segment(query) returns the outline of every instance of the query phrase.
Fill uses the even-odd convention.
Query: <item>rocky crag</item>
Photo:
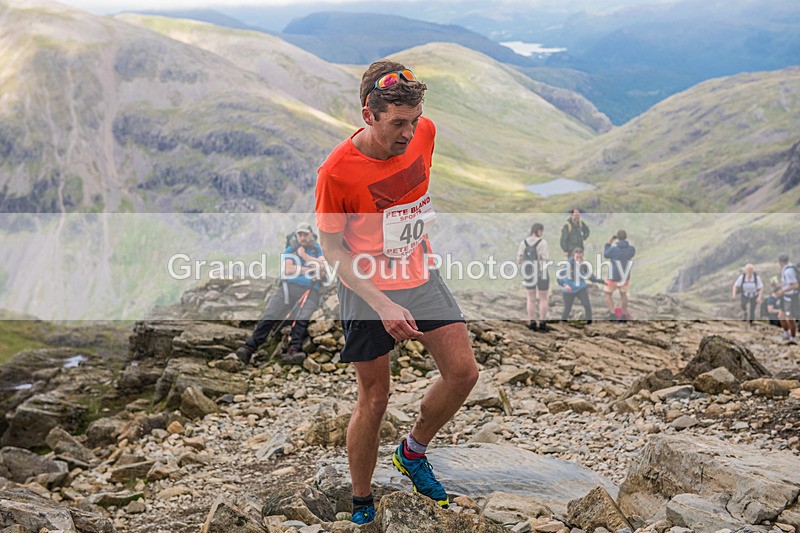
[[[336,320],[326,320],[336,301],[326,298],[304,346],[309,356],[301,367],[275,363],[280,341],[265,347],[250,367],[224,357],[247,337],[253,324],[240,318],[260,307],[270,284],[214,282],[186,295],[180,306],[160,310],[153,319],[125,327],[74,328],[52,336],[46,348],[20,352],[0,373],[5,418],[0,455],[0,525],[9,531],[150,532],[213,532],[432,531],[637,532],[797,531],[800,527],[800,348],[777,343],[778,330],[764,324],[667,320],[629,323],[557,323],[550,334],[533,333],[520,323],[498,320],[468,324],[482,376],[466,405],[436,438],[429,457],[454,500],[449,511],[411,493],[409,482],[389,467],[389,452],[410,426],[424,391],[438,373],[420,343],[401,342],[393,354],[392,397],[382,429],[382,450],[373,488],[380,501],[376,523],[359,529],[345,520],[349,507],[349,485],[344,448],[345,430],[356,392],[352,368],[337,361],[343,338]],[[240,294],[227,321],[188,320],[198,309],[224,305],[231,294]],[[458,294],[466,310],[498,303],[479,293]],[[680,311],[679,301],[664,297],[635,303]],[[126,346],[119,341],[123,331],[131,335]]]

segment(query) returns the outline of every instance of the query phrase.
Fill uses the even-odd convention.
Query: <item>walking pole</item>
[[[288,312],[284,318],[278,323],[277,327],[273,327],[263,343],[267,344],[272,338],[276,331],[280,331],[285,324],[288,319],[294,312],[297,308],[299,304],[301,310],[309,294],[311,289],[309,287],[303,294]]]

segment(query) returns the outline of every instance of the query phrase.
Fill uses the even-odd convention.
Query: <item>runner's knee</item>
[[[445,379],[450,387],[454,387],[463,391],[470,391],[478,381],[479,376],[479,372],[476,364],[472,363],[473,364],[464,364],[443,375],[443,379]]]
[[[389,395],[388,391],[375,391],[375,393],[366,392],[365,394],[359,394],[357,401],[358,407],[377,417],[382,417],[388,406]]]

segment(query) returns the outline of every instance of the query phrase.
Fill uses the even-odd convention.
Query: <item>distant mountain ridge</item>
[[[450,43],[434,43],[400,52],[392,57],[411,65],[431,89],[426,96],[425,111],[438,125],[436,178],[433,185],[439,195],[439,209],[477,209],[486,194],[498,194],[495,206],[524,204],[527,194],[524,188],[531,168],[544,174],[553,155],[578,147],[598,131],[610,128],[610,122],[587,102],[573,93],[536,83],[510,67],[477,52]],[[215,53],[241,68],[263,77],[304,102],[352,124],[352,132],[363,123],[357,97],[362,67],[346,67],[325,62],[317,57],[275,37],[256,32],[232,30],[198,22],[129,14],[118,16],[120,20],[148,28],[180,41]],[[488,108],[503,109],[495,121]],[[488,139],[481,133],[493,130]],[[454,87],[464,88],[454,94]]]
[[[361,124],[357,93],[360,73],[326,62],[273,36],[177,19],[124,15],[111,19],[53,4],[15,1],[2,4],[0,50],[25,50],[0,75],[4,97],[0,105],[0,210],[9,212],[130,211],[138,212],[305,211],[312,209],[316,168],[332,148]],[[546,174],[552,154],[569,150],[591,138],[595,133],[578,119],[559,110],[535,91],[544,89],[507,66],[456,45],[436,44],[404,52],[413,56],[413,63],[436,86],[436,78],[448,80],[439,95],[466,81],[470,88],[456,103],[478,109],[488,104],[526,113],[485,140],[478,135],[488,127],[484,113],[451,113],[452,102],[431,95],[425,109],[432,117],[453,117],[452,124],[442,124],[438,139],[441,164],[442,209],[471,206],[490,182],[509,193],[508,202],[524,202],[526,173],[532,167]],[[591,106],[577,97],[571,112],[599,129],[609,126]],[[568,94],[551,88],[551,100],[573,105]],[[472,71],[486,79],[480,85],[470,80]],[[462,72],[451,70],[458,63]]]
[[[272,35],[171,18],[124,15],[111,19],[44,3],[22,10],[5,1],[0,42],[5,50],[24,49],[0,74],[5,99],[0,104],[0,209],[5,211],[148,210],[208,211],[309,209],[316,167],[335,144],[361,124],[356,94],[361,68],[330,64]],[[494,195],[494,209],[559,209],[578,198],[592,209],[696,210],[705,191],[718,188],[722,195],[702,206],[719,210],[770,209],[794,204],[795,187],[780,193],[777,183],[785,175],[781,188],[793,183],[788,150],[799,140],[787,132],[798,131],[797,69],[714,80],[673,97],[626,126],[591,139],[611,126],[605,117],[575,95],[531,80],[510,67],[455,44],[430,44],[401,52],[396,56],[414,67],[430,86],[425,111],[439,124],[438,153],[445,164],[436,165],[445,209],[479,209],[481,196]],[[526,192],[524,186],[564,175],[599,185],[599,190],[544,202]]]
[[[321,12],[292,21],[279,35],[284,39],[313,53],[330,62],[350,64],[366,64],[403,50],[433,42],[447,42],[461,45],[480,52],[501,62],[517,65],[529,65],[531,61],[484,36],[457,25],[444,25],[384,14],[363,13]]]
[[[361,4],[342,6],[334,13],[324,4],[290,7],[272,6],[229,8],[223,10],[262,28],[271,15],[283,19],[294,11],[299,15],[286,26],[281,37],[329,61],[345,64],[364,64],[397,51],[432,42],[453,42],[517,67],[537,81],[579,93],[616,124],[624,123],[666,98],[708,79],[745,72],[781,69],[800,64],[800,3],[781,0],[730,0],[662,2],[628,2],[603,3],[603,10],[588,3],[571,13],[553,3],[504,2],[500,5],[465,0],[451,4],[410,7],[391,2],[368,5],[371,13],[354,12]],[[515,40],[542,43],[546,46],[566,48],[566,52],[542,58],[518,56],[498,42]]]
[[[216,10],[210,9],[185,9],[183,10],[148,10],[124,11],[122,14],[130,12],[147,16],[156,16],[180,19],[192,20],[236,29],[249,30],[255,30],[265,32],[263,28],[256,28]]]

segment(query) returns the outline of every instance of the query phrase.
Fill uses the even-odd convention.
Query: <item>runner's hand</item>
[[[423,333],[418,330],[414,319],[410,312],[405,308],[397,304],[393,303],[378,312],[382,323],[387,332],[396,340],[416,339],[422,337]]]

